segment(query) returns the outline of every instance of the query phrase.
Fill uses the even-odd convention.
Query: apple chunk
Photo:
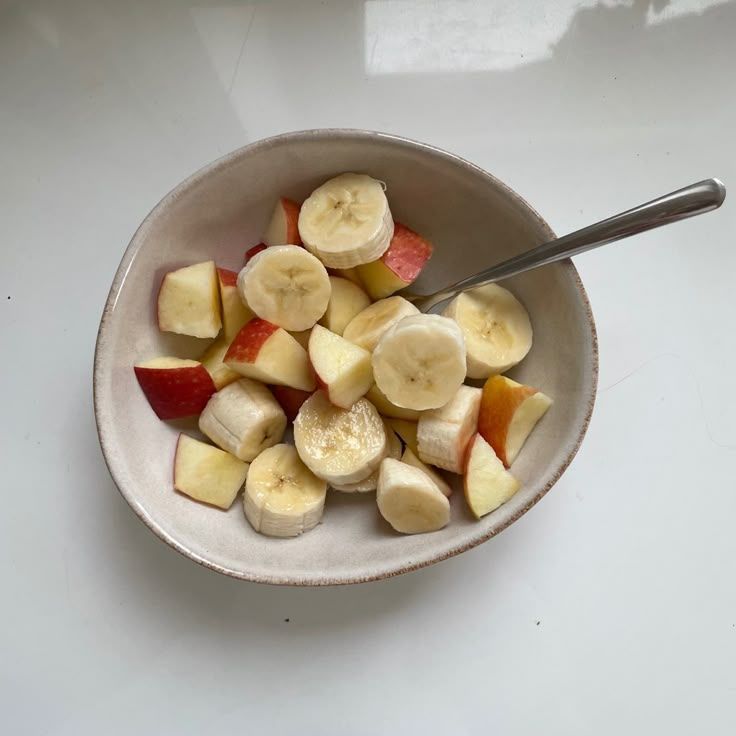
[[[504,466],[500,459],[496,455],[492,448],[478,432],[471,440],[468,447],[465,464],[464,489],[466,500],[473,514],[479,519],[483,516],[493,511],[510,499],[520,489],[520,483]]]
[[[319,323],[335,334],[342,336],[345,328],[352,319],[371,304],[371,300],[362,288],[350,280],[334,276],[329,276],[331,287],[331,293],[327,308]]]
[[[278,201],[274,209],[271,219],[263,236],[263,243],[268,246],[281,245],[303,245],[299,234],[298,225],[300,206],[292,200],[282,197]]]
[[[226,509],[230,508],[239,491],[244,485],[249,465],[226,452],[180,433],[177,444],[174,463],[174,486],[176,490],[196,500]]]
[[[217,271],[213,260],[170,271],[164,276],[158,296],[158,325],[160,330],[204,338],[215,338],[222,327]]]
[[[312,330],[309,342],[309,358],[316,375],[318,384],[326,393],[331,403],[345,409],[350,409],[357,400],[364,396],[373,384],[373,376],[370,353],[318,324]]]
[[[387,297],[414,282],[432,255],[433,247],[431,243],[407,227],[399,223],[395,223],[393,236],[387,250],[378,260],[357,267],[361,282],[372,299],[377,300]]]
[[[268,321],[258,318],[254,318],[244,325],[233,340],[224,357],[224,361],[227,366],[243,376],[262,381],[269,384],[290,386],[306,391],[315,391],[316,384],[307,353],[297,341],[287,331]]]
[[[225,355],[229,347],[229,342],[223,335],[214,340],[204,353],[200,356],[200,360],[211,376],[218,391],[233,382],[241,378],[241,375],[226,366],[223,361]]]
[[[198,361],[169,357],[164,357],[137,364],[133,369],[141,387],[156,415],[163,420],[180,418],[200,414],[216,389],[215,383],[204,365]]]
[[[504,376],[498,375],[489,377],[483,388],[478,424],[478,430],[507,468],[512,464],[533,429],[552,404],[552,399],[535,388],[520,384]]]
[[[237,272],[221,268],[217,268],[222,310],[222,320],[225,340],[231,340],[245,323],[252,319],[255,315],[243,301],[237,286]]]

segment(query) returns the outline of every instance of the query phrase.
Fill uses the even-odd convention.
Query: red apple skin
[[[236,272],[226,269],[217,267],[217,271],[220,285],[221,288],[226,287],[237,287],[237,278],[238,274]]]
[[[298,229],[298,221],[300,210],[300,205],[290,199],[282,197],[280,201],[286,215],[287,233],[286,235],[287,243],[295,245],[302,245],[302,241]]]
[[[397,221],[394,226],[394,234],[388,249],[380,260],[403,281],[409,283],[415,280],[433,253],[433,245],[417,233]]]
[[[175,419],[200,414],[216,389],[211,376],[203,365],[175,368],[148,368],[135,366],[134,370],[140,386],[158,418],[162,420]]]
[[[329,399],[329,386],[320,376],[312,365],[312,370],[314,374],[316,383],[318,389],[323,391]]]
[[[263,319],[256,317],[244,325],[233,340],[224,357],[223,362],[255,363],[257,357],[264,344],[280,327]]]
[[[302,405],[313,393],[290,387],[273,385],[269,387],[274,396],[284,411],[288,420],[293,422],[295,419]]]
[[[528,398],[538,392],[538,389],[529,386],[521,385],[517,387],[510,387],[500,375],[488,377],[483,389],[479,414],[478,431],[493,449],[506,468],[509,468],[506,452],[506,444],[508,429],[515,413],[521,404]]]
[[[247,264],[249,260],[259,253],[269,247],[262,243],[254,246],[246,251],[244,261]],[[237,279],[237,273],[236,276]]]
[[[322,390],[329,400],[332,402],[330,395],[329,384],[324,381],[316,370],[314,366],[310,360],[310,364],[317,386],[317,390]]]

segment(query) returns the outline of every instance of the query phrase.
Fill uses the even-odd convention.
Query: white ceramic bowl
[[[194,422],[161,422],[156,418],[136,382],[132,366],[137,361],[166,353],[193,357],[200,353],[205,342],[158,332],[155,319],[156,291],[165,271],[209,258],[236,271],[242,266],[244,251],[258,242],[276,199],[280,194],[301,201],[320,183],[341,171],[361,171],[385,181],[394,217],[428,237],[435,245],[434,255],[415,287],[420,291],[431,291],[554,237],[548,225],[524,200],[488,173],[453,155],[421,143],[369,131],[322,129],[288,134],[260,141],[227,155],[188,178],[162,200],[145,219],[126,250],[110,291],[98,334],[94,378],[95,411],[102,450],[113,479],[132,509],[158,536],[186,556],[214,570],[246,580],[278,584],[321,585],[370,581],[410,571],[462,552],[485,541],[519,518],[555,484],[578,450],[591,416],[597,381],[597,349],[594,322],[586,295],[574,266],[567,260],[518,277],[506,283],[528,308],[534,328],[534,345],[528,357],[509,375],[546,391],[556,402],[534,432],[512,468],[523,488],[506,504],[480,521],[470,517],[461,491],[452,497],[452,522],[440,532],[411,536],[395,534],[377,513],[374,494],[341,494],[330,490],[322,525],[297,539],[273,539],[254,533],[245,519],[240,498],[227,513],[194,502],[172,490],[172,464],[177,433],[197,427]]]

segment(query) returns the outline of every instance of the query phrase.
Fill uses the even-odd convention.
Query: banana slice
[[[372,362],[376,385],[389,400],[397,406],[421,411],[440,407],[450,401],[463,383],[466,373],[465,347],[462,332],[455,321],[442,316],[422,314],[403,318],[382,335],[373,353]]]
[[[383,183],[363,174],[345,173],[328,181],[314,191],[301,207],[298,223],[299,232],[306,248],[330,268],[347,269],[376,260],[387,250],[393,235],[394,225]]]
[[[528,353],[532,345],[532,328],[526,308],[509,291],[495,284],[490,284],[459,294],[441,314],[455,320],[460,326],[464,335],[467,353],[467,376],[476,379],[485,379],[491,375],[504,372],[519,363]]]
[[[289,331],[301,331],[309,329],[324,315],[330,298],[331,288],[327,271],[319,260],[298,245],[271,246],[254,256],[239,273],[237,283],[241,297],[256,315]]]
[[[411,449],[407,447],[400,458],[403,463],[422,470],[437,486],[446,497],[450,497],[452,493],[452,488],[444,478],[434,469],[421,461]]]
[[[387,436],[387,457],[398,460],[402,457],[403,447],[400,437],[386,421],[383,421]]]
[[[375,384],[366,392],[366,398],[371,401],[383,417],[401,419],[411,421],[417,421],[420,415],[419,411],[399,407],[391,403]]]
[[[348,484],[331,484],[331,487],[335,490],[348,493],[373,491],[377,488],[380,466],[372,474],[365,479],[356,483]],[[398,460],[402,457],[402,445],[396,433],[384,422],[387,435],[387,452],[386,457]]]
[[[436,531],[446,526],[450,519],[450,506],[447,498],[424,471],[388,457],[381,464],[377,492],[377,502],[379,510],[384,519],[397,531],[409,534],[422,533]]]
[[[454,397],[445,405],[438,409],[425,412],[420,416],[417,427],[418,454],[422,461],[456,473],[463,473],[466,447],[477,430],[482,390],[478,388],[463,385],[458,390]]]
[[[331,403],[323,391],[317,391],[303,404],[294,422],[294,441],[300,457],[313,473],[332,484],[342,485],[356,483],[365,479],[377,468],[386,453],[387,435],[384,424],[377,411],[368,400],[361,398],[349,410],[338,408]]]
[[[415,454],[418,454],[418,442],[417,438],[418,426],[418,422],[402,419],[391,418],[389,417],[387,421],[390,426],[401,440],[404,446],[409,449]]]
[[[286,416],[278,403],[268,389],[262,384],[247,378],[243,378],[228,385],[213,395],[199,418],[199,429],[217,445],[224,450],[247,462],[254,460],[263,450],[281,441],[286,428]]]
[[[381,336],[394,324],[405,317],[419,314],[419,310],[407,300],[399,296],[393,296],[378,301],[357,314],[344,329],[343,337],[370,352],[374,350]]]
[[[323,513],[327,484],[310,472],[300,459],[296,450],[292,445],[278,444],[262,452],[250,466],[244,492],[244,508],[246,517],[254,529],[263,534],[276,537],[293,537],[310,530],[318,524]]]

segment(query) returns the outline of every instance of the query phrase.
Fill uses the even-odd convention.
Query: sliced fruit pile
[[[163,420],[199,415],[199,429],[213,444],[181,434],[174,459],[174,489],[196,500],[228,510],[242,488],[245,516],[256,531],[276,537],[293,537],[314,528],[322,518],[328,487],[343,493],[376,492],[377,510],[396,531],[409,534],[436,531],[449,523],[452,487],[445,473],[462,474],[467,505],[478,519],[498,508],[518,491],[520,484],[508,470],[531,432],[553,402],[541,392],[500,375],[520,362],[532,347],[532,329],[526,309],[508,290],[494,284],[456,297],[440,316],[422,314],[397,292],[415,281],[434,250],[426,239],[393,219],[383,183],[365,175],[345,173],[324,183],[301,205],[281,197],[260,244],[249,249],[240,273],[216,267],[212,260],[166,273],[157,297],[159,329],[212,340],[198,361],[161,356],[135,365],[136,377],[154,412]],[[294,446],[283,442],[289,421],[293,423]],[[467,379],[485,379],[483,388],[465,384]]]

